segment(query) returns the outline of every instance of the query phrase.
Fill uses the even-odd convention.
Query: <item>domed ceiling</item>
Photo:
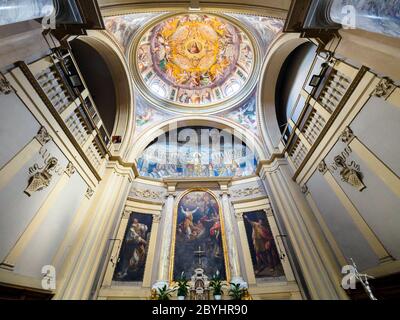
[[[150,93],[152,97],[173,105],[183,107],[202,108],[221,103],[226,101],[233,97],[237,98],[244,89],[249,89],[247,85],[251,77],[255,64],[256,53],[252,42],[249,37],[237,24],[218,16],[207,14],[182,14],[162,19],[152,25],[141,34],[135,52],[135,58],[136,70],[142,83],[142,88],[146,88],[145,95]]]

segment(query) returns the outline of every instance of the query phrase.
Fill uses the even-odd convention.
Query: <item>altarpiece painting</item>
[[[172,278],[177,279],[184,272],[187,279],[191,276],[196,268],[200,267],[204,270],[206,275],[211,278],[218,271],[222,280],[227,278],[226,270],[225,244],[223,222],[218,202],[210,192],[199,190],[194,190],[187,193],[181,198],[176,208],[175,233],[175,244],[173,248],[173,267]]]

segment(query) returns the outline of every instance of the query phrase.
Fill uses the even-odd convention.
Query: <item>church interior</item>
[[[6,0],[0,2],[0,300],[384,300],[400,298],[400,5],[398,0],[209,0]]]

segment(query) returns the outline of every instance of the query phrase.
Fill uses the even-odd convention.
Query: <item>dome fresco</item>
[[[202,106],[222,102],[236,94],[244,87],[253,71],[254,65],[254,48],[247,34],[241,30],[235,25],[222,17],[206,14],[182,14],[164,19],[148,30],[141,37],[136,52],[136,68],[145,86],[156,97],[166,101],[185,106]]]

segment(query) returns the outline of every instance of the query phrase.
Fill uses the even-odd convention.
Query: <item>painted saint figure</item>
[[[272,233],[265,227],[262,219],[258,219],[258,221],[252,221],[245,215],[245,219],[251,224],[252,228],[252,239],[256,257],[257,267],[256,274],[262,272],[265,268],[269,267],[271,272],[275,271],[275,267],[279,265],[279,259],[276,252],[274,245],[274,239]]]
[[[118,278],[121,279],[125,277],[131,269],[132,271],[136,270],[145,263],[146,252],[148,227],[144,224],[141,223],[135,218],[130,228],[126,239],[126,243],[133,246],[133,250],[129,259],[124,259],[123,266],[118,274]]]
[[[199,207],[198,207],[194,210],[191,211],[187,209],[185,210],[182,205],[181,210],[183,214],[184,212],[185,218],[185,219],[183,223],[183,227],[184,233],[185,233],[187,238],[190,239],[191,236],[194,228],[193,221],[193,214],[197,212],[199,209]]]

